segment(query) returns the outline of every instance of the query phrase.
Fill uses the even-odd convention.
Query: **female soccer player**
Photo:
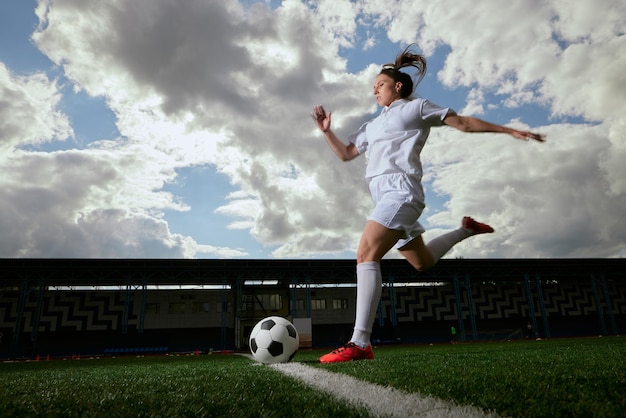
[[[542,135],[493,124],[476,118],[458,115],[451,108],[443,108],[422,98],[413,98],[414,85],[419,84],[426,72],[426,61],[424,57],[411,51],[412,44],[396,57],[394,64],[385,64],[374,81],[373,92],[381,111],[377,117],[367,122],[347,138],[348,146],[331,130],[331,114],[320,105],[315,105],[311,115],[333,152],[343,161],[349,161],[368,151],[366,178],[375,207],[368,219],[357,250],[357,305],[353,335],[347,344],[319,358],[322,363],[339,362],[374,358],[370,339],[382,288],[380,261],[394,246],[419,272],[430,268],[457,243],[473,235],[494,232],[492,227],[464,216],[460,228],[442,235],[425,244],[422,238],[424,229],[418,220],[424,208],[424,194],[421,182],[422,172],[420,153],[428,137],[431,127],[447,125],[464,132],[487,132],[506,133],[517,139],[544,142]],[[417,77],[415,83],[409,74],[399,70],[406,67],[415,67]]]

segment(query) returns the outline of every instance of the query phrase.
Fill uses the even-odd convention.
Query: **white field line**
[[[433,397],[403,392],[393,388],[368,383],[340,373],[334,373],[321,369],[295,362],[270,365],[275,369],[287,375],[295,378],[314,388],[358,407],[365,407],[372,416],[379,417],[497,417],[496,414],[487,413],[474,406],[462,406]]]

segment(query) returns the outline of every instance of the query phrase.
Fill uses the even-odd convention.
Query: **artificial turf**
[[[40,361],[0,363],[0,412],[1,416],[92,417],[135,416],[139,417],[196,416],[270,417],[305,416],[332,417],[367,416],[367,410],[342,403],[323,393],[317,392],[271,368],[239,355],[205,354],[197,356],[167,356]],[[349,374],[360,379],[412,393],[431,395],[460,404],[470,404],[505,416],[540,417],[578,416],[626,417],[626,339],[619,337],[599,338],[435,345],[375,347],[375,360],[325,365],[314,362],[324,352],[301,350],[294,360],[333,372]]]
[[[312,390],[295,380],[286,378],[277,371],[236,355],[206,355],[133,358],[83,359],[79,361],[60,361],[0,364],[0,410],[3,417],[43,416],[48,417],[196,417],[200,416],[231,417],[276,417],[301,416],[304,408],[313,416],[367,416],[366,411],[353,408]]]
[[[351,375],[377,384],[388,385],[407,392],[426,394],[461,404],[470,404],[505,416],[528,417],[626,417],[626,339],[622,337],[605,337],[601,338],[534,340],[503,342],[454,344],[412,347],[382,347],[375,350],[376,360],[328,365],[324,366],[327,370]]]

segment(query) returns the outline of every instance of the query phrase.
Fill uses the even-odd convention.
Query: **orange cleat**
[[[358,360],[373,359],[374,355],[370,344],[365,350],[352,342],[349,343],[339,348],[334,350],[330,353],[323,356],[318,360],[322,363],[327,363],[344,362]]]
[[[473,235],[481,234],[486,233],[493,233],[494,229],[490,226],[486,224],[475,221],[473,218],[467,216],[462,219],[462,227],[472,232]]]

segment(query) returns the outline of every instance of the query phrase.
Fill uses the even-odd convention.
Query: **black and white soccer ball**
[[[299,346],[299,335],[294,325],[284,317],[272,316],[263,319],[257,323],[250,334],[249,345],[253,358],[260,363],[268,364],[289,362],[295,355]]]

